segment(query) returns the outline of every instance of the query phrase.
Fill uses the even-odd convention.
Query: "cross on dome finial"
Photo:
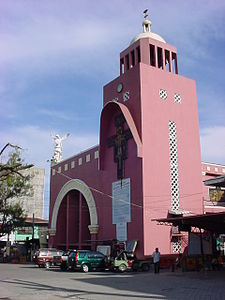
[[[131,45],[138,40],[142,39],[143,38],[149,38],[157,40],[161,42],[166,43],[166,41],[159,35],[155,33],[151,32],[151,27],[152,23],[148,18],[148,9],[146,9],[143,11],[144,17],[144,19],[142,23],[143,31],[144,32],[140,33],[133,38],[130,44]]]
[[[146,32],[150,32],[151,30],[151,26],[152,24],[150,20],[148,20],[148,9],[145,9],[143,13],[144,13],[144,17],[145,19],[142,24],[143,28],[143,32],[145,33]]]
[[[143,13],[144,13],[144,18],[147,19],[148,17],[148,9],[145,9]]]

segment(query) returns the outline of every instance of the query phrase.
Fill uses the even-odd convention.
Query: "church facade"
[[[134,38],[126,49],[120,53],[120,75],[104,86],[103,105],[100,121],[100,144],[94,147],[58,163],[52,163],[51,167],[49,233],[50,231],[49,245],[63,249],[76,248],[85,248],[91,243],[94,248],[98,242],[115,239],[122,241],[137,240],[136,256],[141,257],[151,255],[156,246],[162,254],[180,253],[187,243],[187,235],[175,235],[170,226],[160,226],[153,220],[181,214],[198,214],[203,213],[203,194],[202,171],[197,103],[195,82],[191,79],[179,75],[177,52],[175,47],[169,44],[160,36],[151,32],[151,23],[146,16],[143,22],[143,32]]]

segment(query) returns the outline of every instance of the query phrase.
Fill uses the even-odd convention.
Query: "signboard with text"
[[[120,180],[112,183],[112,214],[113,224],[131,222],[131,217],[130,196],[130,178]]]

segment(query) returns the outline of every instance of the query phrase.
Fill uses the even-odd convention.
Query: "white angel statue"
[[[54,140],[55,144],[54,155],[53,153],[52,160],[53,162],[58,163],[62,160],[62,141],[66,139],[69,135],[69,133],[66,134],[61,137],[57,134],[55,136],[51,135]]]

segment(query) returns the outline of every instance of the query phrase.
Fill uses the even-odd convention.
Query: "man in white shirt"
[[[160,263],[160,253],[158,249],[159,248],[156,248],[152,255],[153,259],[154,267],[154,273],[159,273]]]

